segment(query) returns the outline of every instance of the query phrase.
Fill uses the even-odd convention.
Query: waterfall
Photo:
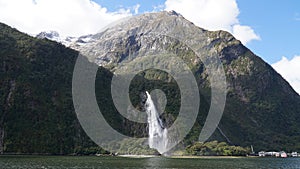
[[[156,109],[153,101],[149,93],[146,91],[147,96],[146,105],[146,110],[148,118],[147,117],[149,129],[149,147],[155,149],[161,154],[165,153],[167,151],[168,137],[168,133],[167,128],[165,128],[163,124],[161,118],[160,120],[159,115]]]

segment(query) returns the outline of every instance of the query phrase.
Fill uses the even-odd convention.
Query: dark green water
[[[273,158],[231,158],[223,159],[225,158],[202,159],[176,159],[160,157],[150,158],[135,158],[113,157],[88,157],[46,156],[0,156],[0,168],[11,169],[64,169],[68,168],[75,169],[122,169],[218,169],[216,168],[225,169],[272,169],[270,168],[279,169],[293,169],[300,168],[300,158],[289,158],[285,159]]]

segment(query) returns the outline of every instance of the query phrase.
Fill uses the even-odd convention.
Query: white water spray
[[[159,115],[156,109],[153,101],[149,93],[146,91],[147,96],[146,105],[146,110],[148,118],[149,134],[149,144],[150,148],[154,148],[155,149],[161,154],[165,153],[167,151],[168,139],[168,135],[167,128],[164,127],[162,121],[159,117]]]

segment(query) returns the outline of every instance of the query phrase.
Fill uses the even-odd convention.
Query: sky
[[[300,42],[300,4],[300,0],[150,0],[47,0],[0,0],[0,21],[18,29],[23,32],[30,34],[36,34],[42,31],[53,30],[57,31],[64,36],[79,36],[94,33],[96,33],[111,22],[129,16],[158,11],[167,10],[174,10],[181,14],[187,19],[201,27],[210,30],[224,30],[231,33],[257,55],[273,66],[293,87],[300,94]]]

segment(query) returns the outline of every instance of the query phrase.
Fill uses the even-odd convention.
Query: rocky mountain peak
[[[85,43],[74,43],[70,45],[70,47],[81,52],[93,61],[100,65],[105,65],[109,63],[120,61],[120,57],[123,58],[130,53],[120,53],[122,47],[126,47],[131,48],[130,51],[144,55],[154,50],[158,51],[167,49],[166,44],[170,45],[181,39],[184,41],[179,43],[186,43],[189,41],[197,41],[200,48],[210,49],[216,44],[229,40],[233,44],[241,44],[233,36],[223,31],[215,32],[210,32],[195,25],[191,22],[187,20],[181,15],[174,11],[162,11],[164,12],[152,13],[148,13],[123,19],[107,27],[97,34],[78,38],[80,39],[85,38]]]
[[[58,42],[68,47],[73,43],[74,43],[79,39],[75,37],[68,37],[70,36],[66,37],[62,36],[56,31],[44,31],[40,33],[35,36],[36,38],[41,39],[47,39]]]
[[[168,14],[178,16],[182,16],[182,15],[173,10],[172,10],[168,12]]]
[[[58,32],[56,31],[44,31],[35,36],[38,38],[41,39],[47,38],[48,39],[54,39],[52,40],[56,39],[60,39],[60,36]]]

